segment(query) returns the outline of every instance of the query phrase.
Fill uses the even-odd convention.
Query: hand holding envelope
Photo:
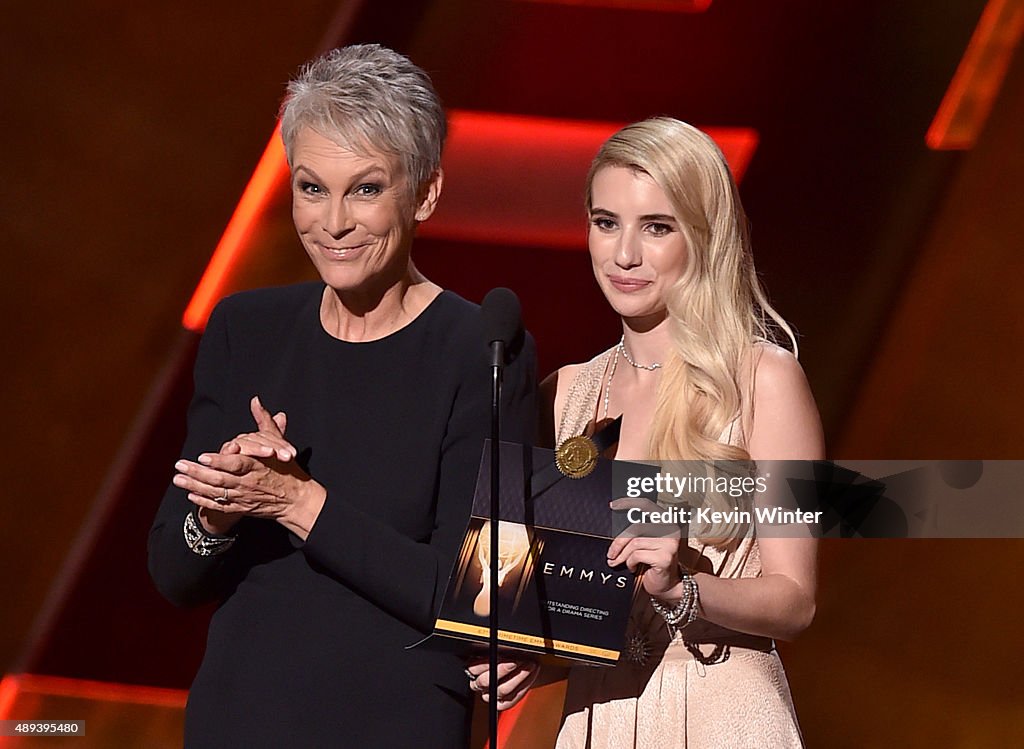
[[[646,522],[631,524],[610,543],[607,554],[609,567],[615,567],[624,563],[630,571],[642,575],[642,586],[648,594],[657,598],[667,597],[681,580],[679,555],[682,547],[686,548],[680,527],[674,524]],[[641,497],[616,499],[609,503],[613,511],[626,511],[635,508],[645,512],[660,512],[663,508],[651,500]]]

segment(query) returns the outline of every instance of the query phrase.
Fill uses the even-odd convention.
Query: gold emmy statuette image
[[[521,564],[530,549],[530,539],[526,527],[522,524],[503,521],[499,521],[498,532],[499,539],[498,560],[498,584],[500,589],[509,574]],[[473,610],[478,617],[487,617],[490,612],[490,574],[489,569],[491,561],[490,532],[490,521],[485,521],[480,530],[478,538],[478,556],[481,566],[481,589],[474,601]]]

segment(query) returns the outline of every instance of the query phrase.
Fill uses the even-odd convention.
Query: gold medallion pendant
[[[583,478],[590,474],[596,466],[599,454],[597,446],[592,439],[583,435],[579,435],[568,439],[562,442],[555,451],[555,462],[558,469],[565,476],[576,479]]]

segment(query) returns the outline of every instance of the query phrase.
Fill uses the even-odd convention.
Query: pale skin
[[[671,348],[664,292],[686,269],[688,249],[666,193],[646,174],[622,167],[606,167],[594,176],[588,241],[595,277],[608,302],[621,315],[624,344],[632,359],[641,365],[664,361]],[[809,625],[815,613],[817,540],[812,538],[759,538],[762,572],[759,578],[723,579],[703,571],[693,574],[700,590],[700,617],[730,630],[790,641]],[[752,402],[744,404],[742,419],[748,435],[746,448],[754,460],[823,460],[824,442],[819,415],[802,369],[793,355],[774,345],[759,344],[754,347]],[[609,567],[624,564],[632,571],[642,571],[643,591],[671,608],[680,602],[683,592],[678,563],[691,569],[697,566],[696,553],[678,538],[654,538],[625,534],[611,542],[607,553]],[[624,415],[615,458],[641,461],[649,457],[650,425],[653,418],[661,371],[633,368],[620,358],[609,393],[608,415]],[[557,418],[562,412],[570,384],[582,365],[569,365],[550,375],[541,386],[543,416],[551,439],[557,431]],[[510,707],[523,698],[536,676],[523,677],[510,668],[499,707]],[[486,663],[473,672],[485,691],[489,682]],[[627,508],[631,500],[614,500],[613,509]],[[741,374],[741,390],[750,384]]]

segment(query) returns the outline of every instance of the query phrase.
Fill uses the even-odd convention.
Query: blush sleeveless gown
[[[556,744],[557,749],[663,749],[723,747],[759,749],[803,746],[789,687],[782,664],[771,639],[737,634],[723,635],[723,630],[699,620],[686,628],[686,642],[680,632],[673,634],[641,589],[632,610],[623,654],[615,667],[574,666],[570,671],[561,725]],[[614,348],[587,363],[572,381],[557,431],[557,442],[593,429]],[[761,575],[761,562],[756,539],[751,534],[722,549],[689,540],[717,576],[728,578],[752,578]]]

